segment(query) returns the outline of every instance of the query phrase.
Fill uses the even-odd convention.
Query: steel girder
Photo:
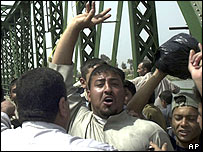
[[[34,25],[35,41],[36,59],[37,67],[40,67],[47,66],[47,62],[46,45],[45,33],[44,16],[43,1],[33,1],[33,13]]]
[[[53,50],[57,43],[57,41],[58,41],[60,37],[63,32],[63,22],[64,24],[63,14],[62,1],[49,1],[49,7],[50,13],[49,11],[50,22],[51,28],[50,26],[49,32],[51,32],[52,48]]]
[[[129,1],[128,3],[129,11],[130,29],[131,37],[132,53],[133,61],[134,73],[134,77],[138,76],[137,72],[137,68],[139,63],[146,57],[154,63],[154,55],[159,45],[158,42],[158,34],[156,16],[155,6],[155,2],[153,1]],[[146,10],[142,12],[138,9],[141,4],[143,8],[144,6]]]
[[[96,34],[96,27],[94,26],[91,28],[87,28],[80,32],[79,36],[79,40],[78,44],[79,44],[80,55],[80,59],[81,67],[85,61],[94,57],[95,46]],[[87,2],[88,1],[77,1],[76,8],[77,14],[81,14],[83,10],[84,9]]]
[[[2,41],[1,39],[2,45],[2,62],[1,67],[4,75],[2,77],[2,85],[4,90],[8,91],[8,87],[10,82],[13,78],[19,77],[21,74],[28,70],[33,68],[34,67],[33,60],[32,44],[31,39],[32,38],[31,29],[30,7],[29,2],[23,1],[25,2],[17,1],[12,8],[6,17],[4,21],[2,21]]]
[[[195,37],[198,41],[202,43],[202,1],[177,1],[177,2],[184,17],[190,31],[191,35]]]

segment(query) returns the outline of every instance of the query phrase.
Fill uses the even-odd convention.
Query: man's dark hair
[[[162,92],[161,93],[159,96],[159,98],[165,101],[166,101],[167,105],[172,103],[172,94],[170,90],[166,90]]]
[[[151,62],[148,60],[144,60],[140,63],[142,63],[142,68],[146,68],[148,72],[151,72],[152,66]]]
[[[16,94],[17,108],[20,122],[29,121],[37,121],[54,122],[55,119],[58,112],[59,106],[59,102],[61,97],[65,97],[66,100],[67,98],[66,88],[65,85],[64,80],[61,74],[58,72],[49,68],[42,67],[44,68],[37,68],[32,70],[25,73],[17,80],[16,85]]]
[[[93,68],[96,64],[97,65],[107,64],[107,62],[101,59],[97,58],[91,58],[93,59],[88,59],[88,60],[84,62],[83,66],[81,66],[81,77],[85,79],[86,81],[86,76],[88,72],[89,68]]]
[[[129,80],[125,80],[124,83],[124,87],[127,88],[128,88],[128,89],[131,93],[133,96],[136,92],[136,88],[134,84],[130,81]]]
[[[101,65],[95,68],[92,72],[90,76],[88,84],[88,88],[90,89],[92,77],[96,75],[98,75],[102,73],[106,73],[109,72],[109,71],[114,73],[120,76],[121,79],[124,86],[125,75],[124,72],[120,69],[116,67],[114,67],[108,64],[104,64],[102,65]]]

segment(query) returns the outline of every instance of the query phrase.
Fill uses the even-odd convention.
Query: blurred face
[[[86,75],[86,80],[83,78],[82,77],[80,81],[81,83],[83,88],[86,89],[87,89],[88,85],[89,78],[93,70],[98,66],[100,65],[98,64],[96,65],[92,68],[90,68],[88,69],[88,73]]]
[[[198,108],[198,115],[197,122],[198,122],[201,129],[202,131],[202,103],[200,101]]]
[[[182,106],[184,107],[179,107],[174,109],[172,116],[172,124],[173,130],[177,138],[177,142],[181,144],[187,143],[191,143],[198,142],[201,131],[198,122],[197,124],[198,111],[194,108],[190,106]]]
[[[88,92],[88,100],[91,102],[93,113],[101,117],[102,118],[106,119],[110,116],[113,115],[120,113],[122,111],[125,98],[125,93],[122,81],[119,75],[107,71],[106,73],[101,73],[100,75],[96,75],[92,77],[90,89]]]
[[[145,68],[143,68],[143,63],[140,63],[138,66],[138,67],[137,71],[139,76],[143,76],[147,73],[146,72]]]
[[[10,98],[13,102],[16,98],[16,92],[15,94],[16,85],[14,85],[11,87]]]
[[[167,103],[163,100],[159,98],[161,101],[161,105],[164,107],[162,108],[167,108]]]

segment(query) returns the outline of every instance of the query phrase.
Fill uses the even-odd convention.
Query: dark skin
[[[89,91],[88,89],[88,100],[91,102],[93,113],[101,117],[102,118],[107,119],[109,116],[114,115],[120,113],[123,109],[124,102],[123,102],[125,99],[125,90],[123,86],[123,83],[119,75],[111,72],[112,71],[108,71],[105,73],[100,73],[100,75],[96,75],[92,77],[91,82],[91,86]]]

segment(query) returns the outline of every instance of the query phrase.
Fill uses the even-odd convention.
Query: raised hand
[[[194,81],[201,95],[202,95],[202,46],[199,42],[199,47],[201,51],[197,53],[196,54],[194,50],[191,50],[190,52],[188,64],[188,70],[190,71],[192,78]]]
[[[97,24],[101,23],[105,20],[109,18],[112,15],[108,14],[107,13],[112,9],[110,8],[109,8],[96,15],[95,14],[95,3],[93,0],[92,4],[92,8],[90,10],[90,6],[89,1],[86,5],[86,12],[82,14],[78,15],[74,18],[73,17],[73,22],[78,29],[79,27],[79,30],[81,30],[88,27],[89,28]],[[75,24],[74,22],[75,20]]]

